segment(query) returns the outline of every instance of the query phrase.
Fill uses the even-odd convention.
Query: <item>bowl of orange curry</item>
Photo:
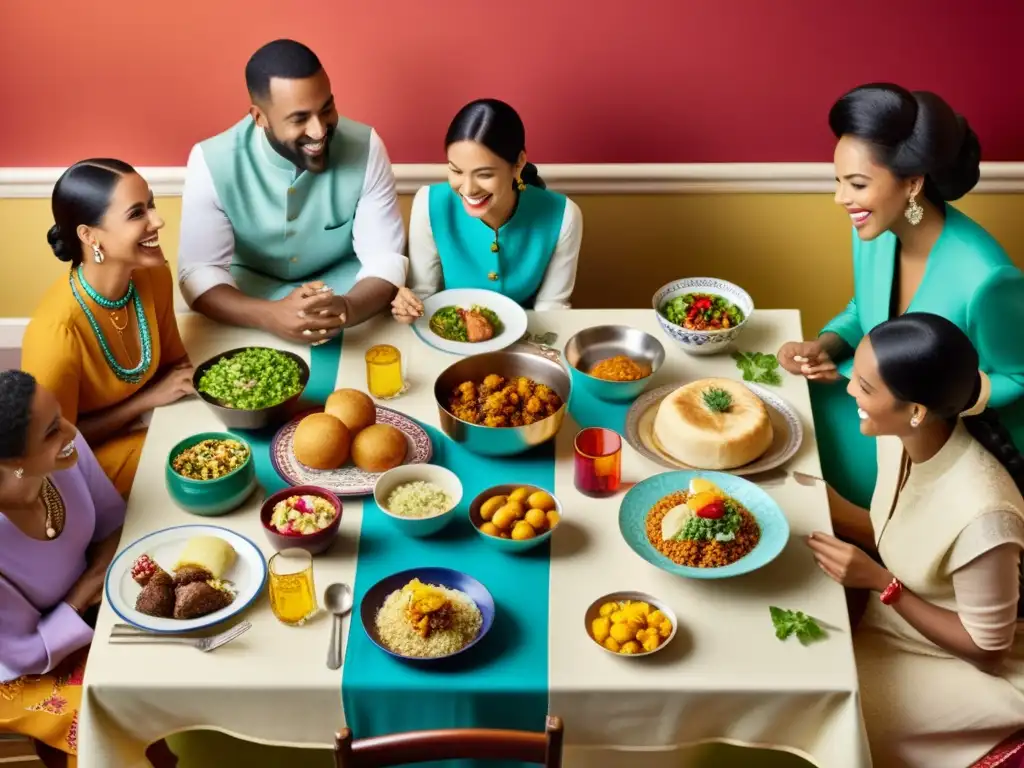
[[[636,328],[620,325],[603,325],[584,329],[569,339],[564,350],[564,359],[570,370],[574,386],[601,400],[616,402],[624,402],[636,399],[648,386],[653,376],[665,361],[665,348],[654,336]]]

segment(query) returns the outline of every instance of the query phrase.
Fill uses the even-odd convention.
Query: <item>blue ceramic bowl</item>
[[[198,516],[216,516],[225,514],[239,507],[253,491],[257,485],[251,445],[236,435],[224,432],[204,432],[189,437],[176,444],[169,453],[165,467],[165,483],[171,499],[183,510]],[[243,444],[249,451],[248,459],[231,473],[213,480],[195,480],[180,475],[173,469],[172,462],[181,452],[207,439],[232,440]]]
[[[478,534],[492,546],[504,551],[512,553],[519,553],[532,549],[550,538],[563,517],[563,509],[561,504],[551,491],[540,487],[527,484],[505,484],[492,487],[479,494],[470,505],[469,512],[470,520]],[[485,532],[480,528],[485,522],[480,514],[481,507],[487,500],[497,496],[506,496],[519,488],[527,488],[531,492],[542,491],[550,495],[555,502],[555,510],[560,518],[559,523],[532,538],[519,540],[501,538]]]
[[[622,536],[633,551],[649,563],[669,573],[695,579],[719,579],[737,576],[755,571],[773,561],[786,546],[789,538],[788,520],[773,498],[758,486],[738,476],[723,473],[685,470],[668,472],[644,480],[629,490],[621,502],[619,513],[619,525]],[[649,510],[661,499],[674,492],[688,490],[690,482],[695,477],[705,478],[715,484],[726,494],[734,498],[754,516],[761,530],[761,535],[757,545],[747,554],[729,565],[709,568],[690,567],[677,564],[653,547],[647,538],[646,520]]]
[[[381,512],[386,516],[397,531],[413,537],[424,537],[432,535],[443,529],[455,516],[455,511],[462,499],[463,491],[461,482],[455,474],[446,468],[437,465],[420,463],[402,465],[384,473],[378,479],[374,488],[374,499]],[[392,492],[399,486],[416,481],[430,482],[445,491],[452,500],[452,504],[446,511],[432,517],[414,518],[400,516],[387,509],[387,502]]]
[[[664,333],[672,339],[686,352],[692,355],[713,355],[728,350],[749,322],[750,318],[754,311],[754,304],[750,295],[737,285],[717,278],[695,277],[673,281],[661,287],[652,298],[652,305],[659,324]],[[661,307],[670,299],[688,293],[707,293],[722,297],[736,306],[743,312],[744,318],[740,324],[728,329],[705,331],[690,330],[671,322],[662,314]]]
[[[564,356],[572,377],[573,391],[585,391],[597,399],[614,402],[626,402],[634,400],[646,389],[654,374],[665,361],[665,348],[654,336],[636,328],[619,325],[604,325],[584,329],[570,338],[564,349]],[[592,376],[587,372],[599,361],[620,355],[624,355],[650,368],[650,374],[641,379],[633,381],[609,381]]]
[[[425,567],[411,569],[393,574],[381,580],[368,590],[360,604],[360,617],[363,628],[370,640],[383,651],[393,657],[412,661],[429,662],[452,657],[464,652],[476,644],[487,634],[494,622],[495,606],[492,596],[483,584],[465,573],[443,567]],[[391,651],[378,636],[375,620],[377,613],[389,595],[403,587],[415,577],[425,584],[432,584],[461,591],[472,599],[481,613],[482,623],[478,636],[460,650],[446,656],[427,658],[407,656]]]

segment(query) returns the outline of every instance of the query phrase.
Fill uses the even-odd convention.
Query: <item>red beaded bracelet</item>
[[[886,605],[890,605],[896,602],[901,597],[903,589],[902,583],[894,577],[887,587],[880,593],[880,601]]]

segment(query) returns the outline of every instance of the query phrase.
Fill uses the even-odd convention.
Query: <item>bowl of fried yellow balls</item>
[[[666,647],[676,635],[678,621],[672,609],[662,601],[645,593],[632,591],[622,591],[605,595],[592,603],[585,615],[586,632],[604,651],[617,655],[636,657],[652,655]]]
[[[498,547],[510,552],[522,552],[537,546],[548,539],[561,520],[562,512],[561,504],[551,493],[540,487],[531,485],[504,484],[492,487],[479,494],[470,505],[469,515],[474,528],[484,539]]]

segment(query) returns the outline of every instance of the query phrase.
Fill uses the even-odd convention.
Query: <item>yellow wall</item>
[[[851,293],[850,232],[848,219],[825,194],[693,194],[684,195],[574,195],[583,210],[585,229],[581,265],[574,302],[577,307],[646,307],[658,286],[678,277],[698,274],[722,277],[744,286],[752,295],[758,308],[796,307],[803,311],[805,332],[813,332],[844,306]],[[3,260],[3,278],[0,282],[0,317],[28,317],[48,283],[62,277],[65,266],[52,257],[44,237],[51,222],[48,199],[0,199],[0,254]],[[984,225],[1024,268],[1024,194],[978,194],[961,201],[960,208]],[[173,264],[177,251],[180,198],[159,198],[156,205],[168,224],[162,234],[163,249]],[[410,198],[403,197],[403,210],[407,216]]]

